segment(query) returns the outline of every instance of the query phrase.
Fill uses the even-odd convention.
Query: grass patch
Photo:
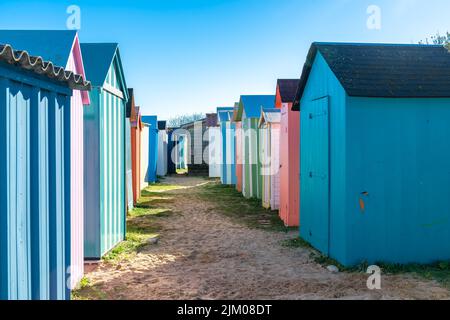
[[[159,236],[161,229],[158,223],[158,219],[170,217],[174,212],[165,206],[173,200],[166,192],[180,188],[177,186],[158,183],[151,185],[142,191],[140,200],[132,211],[128,212],[127,223],[127,231],[126,240],[121,243],[106,255],[103,260],[109,263],[117,263],[121,261],[132,259],[138,252],[148,245],[148,239]]]
[[[404,274],[412,274],[427,280],[434,280],[438,282],[448,289],[450,290],[450,262],[440,262],[426,265],[420,264],[409,264],[405,265],[401,264],[391,264],[379,262],[374,264],[382,269],[383,274],[397,275]],[[281,243],[282,246],[290,248],[303,248],[311,250],[311,257],[313,261],[325,267],[332,265],[338,267],[341,272],[354,273],[365,273],[370,265],[366,262],[363,262],[357,265],[349,267],[345,267],[337,261],[318,252],[307,242],[298,236],[297,238],[286,240]]]
[[[176,173],[180,175],[184,175],[188,174],[188,169],[178,169],[177,168]]]
[[[108,298],[107,297],[106,293],[96,286],[93,286],[90,281],[87,277],[83,277],[83,278],[80,282],[77,289],[73,291],[72,292],[71,296],[71,300],[105,300]]]
[[[174,214],[171,209],[167,208],[167,204],[171,202],[172,197],[165,192],[179,188],[178,186],[166,185],[158,183],[150,186],[143,191],[139,202],[132,211],[129,212],[127,218],[127,228],[126,239],[107,254],[102,260],[106,263],[116,265],[124,261],[128,261],[132,259],[144,248],[149,245],[148,239],[159,236],[160,232],[162,231],[158,220],[169,217]],[[107,294],[102,290],[101,285],[92,285],[88,277],[84,277],[81,281],[78,289],[73,291],[72,295],[72,299],[77,300],[104,300],[108,299]]]
[[[245,199],[234,187],[222,185],[217,182],[215,183],[210,183],[202,186],[203,191],[199,193],[202,200],[210,202],[214,204],[219,213],[226,215],[236,221],[244,224],[251,228],[263,229],[269,231],[286,232],[294,229],[285,227],[284,224],[280,218],[277,211],[271,211],[263,208],[261,204],[261,200],[255,199]]]
[[[440,262],[432,264],[427,265],[415,264],[406,264],[408,265],[395,264],[379,263],[375,264],[382,269],[383,273],[390,274],[404,274],[406,273],[418,275],[420,277],[429,280],[434,280],[438,282],[450,290],[450,262]]]
[[[292,248],[302,248],[313,249],[313,247],[307,242],[301,238],[299,237],[291,239],[289,239],[284,241],[283,240],[281,244],[283,247]]]

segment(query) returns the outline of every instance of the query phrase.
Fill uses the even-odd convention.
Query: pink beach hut
[[[299,208],[300,194],[299,188],[300,178],[300,161],[299,157],[300,137],[300,118],[297,112],[291,110],[292,108],[299,80],[290,79],[288,80],[278,80],[276,92],[276,107],[281,109],[280,128],[281,126],[280,135],[280,205],[279,214],[286,226],[294,227],[299,226],[300,216]]]

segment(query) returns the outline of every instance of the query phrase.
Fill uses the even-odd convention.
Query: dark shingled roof
[[[277,81],[277,85],[279,89],[282,102],[285,103],[290,103],[294,102],[298,86],[298,85],[300,81],[299,79],[280,79]]]
[[[130,118],[131,116],[131,112],[133,107],[134,108],[135,107],[134,94],[134,89],[130,88],[128,88],[129,99],[128,99],[126,107],[126,118]]]
[[[166,130],[167,128],[167,121],[158,121],[158,130]]]
[[[450,97],[450,53],[442,46],[428,45],[376,44],[312,43],[303,71],[295,99],[293,110],[299,110],[299,103],[307,82],[316,54],[320,52],[342,85],[349,96],[364,97],[405,98],[443,98]]]

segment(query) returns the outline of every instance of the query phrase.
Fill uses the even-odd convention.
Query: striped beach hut
[[[281,109],[280,136],[280,206],[279,213],[280,217],[286,226],[293,227],[299,226],[299,222],[300,174],[300,149],[300,119],[297,112],[292,111],[292,107],[299,82],[299,79],[281,79],[277,81],[276,98],[276,107]]]
[[[258,127],[262,108],[273,108],[275,103],[275,95],[243,95],[240,100],[236,120],[242,122],[242,135],[243,185],[243,195],[247,198],[255,198],[262,199],[262,180],[259,162],[260,164],[259,140],[260,136]]]
[[[158,135],[159,133],[157,116],[142,116],[142,120],[148,127],[148,134],[149,132],[148,141],[148,166],[146,175],[145,182],[151,184],[157,182],[157,173],[158,151]]]
[[[235,149],[236,183],[236,190],[242,193],[243,189],[243,160],[242,156],[243,152],[242,147],[243,149],[242,132],[242,121],[237,121],[237,117],[239,108],[239,103],[235,103],[233,112],[232,121],[235,126]]]
[[[268,209],[277,210],[279,209],[280,199],[279,151],[280,137],[280,125],[281,113],[280,109],[272,108],[274,109],[263,109],[262,112],[259,124],[260,132],[260,149],[261,157],[260,161],[262,180],[262,202],[264,207]]]
[[[76,76],[73,72],[63,69],[67,62],[63,59],[58,60],[64,67],[58,67],[51,62],[43,62],[42,57],[30,56],[27,51],[15,51],[10,45],[0,45],[0,181],[0,202],[2,207],[0,211],[0,300],[25,300],[70,299],[72,251],[72,199],[71,188],[74,177],[72,173],[73,164],[71,96],[78,91],[90,90],[90,84],[85,82],[82,76]]]
[[[71,154],[71,193],[71,229],[72,240],[71,256],[71,286],[74,288],[83,276],[84,268],[84,208],[83,172],[84,168],[83,155],[83,106],[90,104],[89,93],[86,91],[74,90],[71,100]],[[82,54],[81,53],[78,35],[76,31],[50,31],[38,30],[30,31],[24,30],[18,31],[4,30],[0,30],[0,43],[8,43],[17,49],[26,50],[32,55],[41,56],[43,59],[51,61],[55,64],[63,67],[67,70],[83,76],[85,76]]]
[[[126,173],[125,177],[126,185],[126,196],[127,210],[129,211],[134,208],[134,202],[133,179],[133,159],[132,154],[133,150],[132,143],[132,124],[135,123],[137,117],[134,99],[134,91],[132,88],[128,88],[128,94],[129,98],[126,107],[125,137],[125,144],[126,156],[125,154],[126,162]]]
[[[161,177],[165,177],[168,173],[168,160],[167,156],[168,152],[168,143],[167,122],[165,121],[158,121],[158,152],[157,171],[157,175]]]
[[[229,185],[236,185],[236,176],[235,153],[235,124],[236,123],[232,122],[234,107],[218,107],[217,110],[218,121],[220,125],[221,134],[222,148],[221,175],[220,175],[222,184]]]
[[[85,185],[85,258],[90,259],[99,259],[112,249],[125,238],[126,216],[126,185],[125,176],[126,160],[125,143],[126,105],[129,97],[117,43],[82,43],[81,48],[85,65],[86,75],[91,78],[93,89],[90,93],[91,105],[84,110]]]

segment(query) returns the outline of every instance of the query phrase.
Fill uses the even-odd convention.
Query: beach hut
[[[141,153],[140,170],[140,189],[142,190],[148,187],[147,176],[149,168],[149,133],[150,135],[149,125],[145,123],[141,122],[142,123],[142,128],[140,138]],[[141,116],[141,120],[142,121],[142,117]]]
[[[235,153],[235,124],[232,120],[233,115],[234,107],[221,107],[217,109],[218,121],[220,125],[222,145],[221,175],[220,175],[222,184],[229,185],[236,185],[236,176]]]
[[[281,109],[280,132],[280,204],[279,213],[280,217],[286,226],[293,227],[299,226],[299,222],[300,172],[300,118],[296,111],[292,111],[292,107],[298,86],[299,79],[281,79],[277,81],[276,98],[276,107]]]
[[[189,140],[186,135],[177,135],[177,138],[178,142],[176,145],[177,149],[176,152],[176,156],[177,170],[179,170],[183,172],[188,170],[187,163],[188,165],[189,152],[189,148],[188,146]]]
[[[145,182],[151,184],[157,182],[157,173],[158,151],[158,132],[159,134],[158,125],[158,121],[156,116],[142,116],[142,121],[148,125],[148,130],[149,134],[148,139],[148,167]]]
[[[71,188],[73,179],[77,178],[72,175],[72,129],[71,96],[78,91],[90,90],[90,85],[82,77],[35,56],[30,56],[27,51],[16,51],[9,45],[0,45],[0,181],[0,202],[2,207],[0,211],[0,300],[26,300],[69,299],[71,286],[72,242],[72,199]]]
[[[274,109],[263,109],[259,123],[260,133],[261,172],[262,178],[262,199],[263,207],[268,209],[277,210],[279,209],[280,200],[279,150],[280,136],[280,124],[281,114],[280,109],[272,108]]]
[[[83,250],[84,236],[84,212],[83,203],[84,199],[83,182],[83,106],[90,104],[89,93],[86,91],[74,90],[71,100],[71,106],[70,110],[71,114],[71,167],[71,207],[71,233],[72,237],[71,260],[71,285],[73,289],[83,277],[84,267],[84,254]],[[83,76],[85,76],[82,56],[79,43],[78,35],[76,31],[53,31],[35,30],[31,31],[25,30],[20,31],[0,30],[0,43],[7,43],[20,50],[26,50],[32,55],[41,56],[44,60],[48,60],[59,66],[63,67],[67,70]]]
[[[168,165],[167,172],[168,170],[168,175],[176,174],[177,167],[176,166],[176,160],[177,158],[175,154],[175,150],[177,149],[177,145],[176,136],[173,134],[176,129],[172,128],[168,128],[168,148],[167,153]]]
[[[222,164],[222,137],[220,127],[217,126],[208,128],[209,150],[209,178],[220,178],[222,169],[221,162]]]
[[[237,120],[238,111],[239,107],[239,103],[235,103],[232,120],[235,126],[235,149],[236,181],[236,190],[242,193],[243,189],[243,161],[242,157],[243,149],[242,151],[243,146],[242,139],[242,122]]]
[[[84,151],[85,171],[84,177],[85,205],[85,258],[90,259],[99,259],[112,249],[125,238],[126,216],[126,183],[125,179],[126,159],[125,133],[126,115],[126,105],[128,101],[128,93],[121,61],[118,45],[114,43],[82,43],[81,47],[87,77],[92,81],[93,89],[90,93],[91,105],[84,110]]]
[[[143,127],[140,112],[140,108],[135,105],[134,95],[133,92],[129,91],[129,98],[127,108],[131,108],[130,125],[131,123],[131,147],[132,169],[132,179],[133,201],[136,205],[140,198],[141,188],[141,183],[140,179],[141,175],[141,135]]]
[[[183,133],[183,144],[179,144],[182,148],[183,154],[186,160],[185,165],[190,176],[198,176],[209,177],[209,153],[207,149],[209,147],[208,132],[209,128],[217,126],[217,113],[208,113],[205,118],[201,119],[181,125],[180,129]]]
[[[444,47],[427,45],[313,43],[310,49],[295,99],[294,110],[301,110],[301,211],[301,236],[320,251],[346,265],[381,262],[407,264],[412,263],[429,263],[450,259],[450,200],[448,189],[450,182],[450,151],[448,139],[450,132],[450,54]]]
[[[243,195],[247,198],[255,198],[262,199],[262,179],[260,171],[259,133],[258,126],[261,114],[261,108],[273,108],[275,103],[275,95],[243,95],[240,100],[236,120],[242,122],[242,142],[243,181]]]
[[[126,107],[125,137],[126,163],[126,196],[127,210],[129,211],[134,208],[134,198],[133,183],[133,158],[132,154],[133,150],[132,143],[132,125],[136,123],[137,118],[135,105],[134,98],[134,91],[132,88],[128,88],[128,94],[129,98]]]
[[[168,171],[168,160],[167,156],[168,152],[168,143],[167,122],[165,121],[158,121],[158,153],[157,170],[157,174],[158,176],[163,177],[167,175]]]

